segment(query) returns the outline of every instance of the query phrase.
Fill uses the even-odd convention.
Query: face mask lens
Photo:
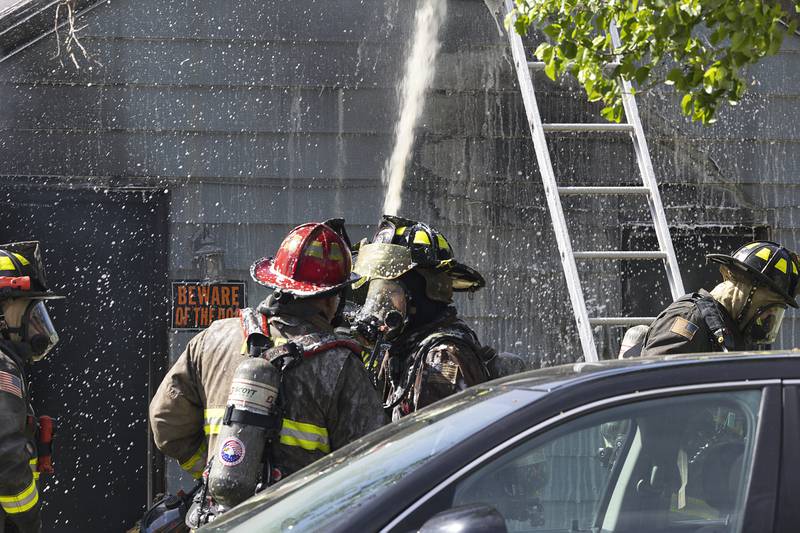
[[[782,324],[786,308],[785,306],[771,306],[758,313],[754,319],[754,325],[751,331],[751,336],[753,341],[758,344],[773,344],[777,338],[778,333]]]
[[[395,231],[393,227],[384,227],[379,230],[376,234],[373,240],[373,243],[380,243],[391,244],[394,237]]]
[[[30,343],[37,360],[42,358],[58,343],[59,338],[43,302],[39,301],[29,306],[23,319],[25,340]]]
[[[358,320],[375,322],[376,326],[384,331],[384,336],[388,339],[400,332],[405,322],[407,302],[405,290],[399,281],[376,279],[370,282],[368,291],[364,305],[358,313]]]

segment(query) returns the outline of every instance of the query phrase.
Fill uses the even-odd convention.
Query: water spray
[[[431,84],[435,73],[435,62],[440,46],[438,35],[439,29],[446,15],[447,5],[445,0],[419,0],[415,18],[414,32],[405,67],[405,72],[401,87],[399,118],[395,128],[395,143],[392,154],[383,171],[383,180],[387,187],[383,210],[384,214],[397,215],[402,203],[402,191],[407,165],[410,158],[415,136],[415,127],[424,108],[426,91]]]

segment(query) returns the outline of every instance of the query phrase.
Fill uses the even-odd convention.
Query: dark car
[[[255,532],[259,531],[325,532],[418,531],[655,532],[694,533],[747,532],[800,532],[800,353],[762,353],[713,356],[687,356],[576,364],[525,373],[469,389],[369,435],[332,454],[246,502],[201,531]]]

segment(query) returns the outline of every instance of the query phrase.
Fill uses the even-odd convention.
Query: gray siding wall
[[[370,234],[380,214],[383,194],[380,171],[391,149],[398,85],[415,5],[412,0],[184,1],[116,0],[87,14],[82,42],[100,63],[77,71],[52,59],[56,44],[52,35],[0,64],[0,176],[48,177],[58,180],[87,180],[99,186],[125,184],[160,186],[170,189],[171,277],[197,278],[193,241],[204,226],[210,227],[224,254],[230,278],[245,279],[252,259],[272,253],[289,228],[304,221],[344,214],[356,239]],[[527,355],[533,363],[575,360],[579,351],[567,294],[520,98],[504,45],[482,3],[476,0],[451,0],[436,79],[429,93],[405,190],[404,215],[425,219],[444,230],[464,261],[478,268],[490,280],[487,289],[457,301],[486,343]],[[717,124],[706,129],[689,124],[679,115],[673,97],[664,92],[644,96],[640,105],[670,221],[682,228],[769,225],[774,238],[797,248],[800,91],[799,39],[790,37],[781,53],[754,70],[751,91],[740,106],[722,111]],[[564,137],[550,149],[557,173],[565,183],[634,183],[636,176],[632,152],[626,138]],[[622,227],[636,227],[648,218],[645,206],[612,199],[602,201],[572,200],[565,204],[576,249],[617,249],[624,245]],[[617,264],[584,264],[587,300],[594,315],[615,315],[639,289],[625,291]],[[549,121],[591,120],[597,111],[572,84],[552,84],[542,78],[540,109]],[[597,340],[608,355],[617,352],[616,332],[598,331]],[[792,317],[784,331],[782,347],[797,344],[797,321]],[[172,337],[173,357],[180,352],[190,334],[177,334]],[[250,304],[256,303],[265,293],[250,283]],[[658,307],[668,302],[661,286]]]

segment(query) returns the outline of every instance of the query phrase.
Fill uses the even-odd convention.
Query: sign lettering
[[[171,323],[173,329],[197,330],[206,328],[215,320],[234,317],[238,316],[239,310],[246,305],[246,288],[244,282],[234,281],[210,284],[197,280],[172,281],[172,298]]]

